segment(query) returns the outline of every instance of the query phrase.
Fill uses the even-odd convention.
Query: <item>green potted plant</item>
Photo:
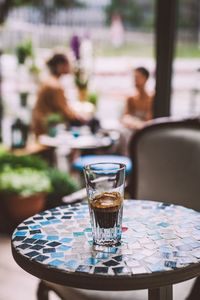
[[[23,91],[19,93],[20,101],[21,108],[22,107],[27,107],[28,98],[29,94],[27,91]]]
[[[89,79],[87,74],[86,73],[82,68],[78,67],[75,70],[74,75],[75,83],[78,90],[79,98],[80,101],[85,101],[87,100],[88,90],[88,83]]]
[[[32,62],[29,68],[29,72],[33,80],[36,84],[38,84],[40,80],[40,76],[41,70],[37,65],[33,56],[32,61]]]
[[[91,92],[88,96],[88,102],[89,102],[95,106],[96,108],[98,101],[98,94],[94,92],[92,94]]]
[[[14,167],[6,165],[1,169],[0,180],[0,192],[1,196],[4,200],[4,206],[9,217],[15,222],[19,222],[25,219],[34,214],[39,212],[45,208],[45,202],[46,194],[50,192],[52,188],[51,186],[51,182],[46,172],[29,167]]]
[[[52,189],[52,190],[47,196],[47,209],[52,208],[62,204],[62,197],[63,197],[79,190],[80,189],[80,185],[78,183],[72,176],[65,172],[58,170],[54,168],[50,168],[48,172],[49,177],[51,181]]]
[[[45,161],[38,157],[34,156],[17,156],[13,154],[7,153],[4,151],[0,151],[0,200],[0,215],[0,227],[10,226],[10,224],[1,224],[4,218],[4,223],[8,223],[8,220],[11,220],[11,227],[12,227],[24,219],[44,209],[54,207],[61,204],[62,197],[78,190],[80,185],[69,175],[54,168],[50,168]],[[9,218],[5,219],[5,214]]]
[[[19,44],[16,48],[16,54],[18,61],[19,64],[24,64],[27,58],[29,57],[33,57],[33,48],[32,41],[30,40],[26,40]]]
[[[62,124],[64,121],[64,120],[63,116],[58,113],[53,113],[48,115],[45,121],[47,129],[47,131],[49,135],[49,136],[54,137],[57,135],[57,126],[58,124]]]

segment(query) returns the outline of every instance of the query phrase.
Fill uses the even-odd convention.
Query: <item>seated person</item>
[[[63,54],[56,54],[46,62],[50,72],[50,75],[47,81],[43,82],[39,90],[37,99],[35,107],[33,110],[32,119],[32,129],[36,136],[37,137],[42,134],[47,133],[48,129],[47,122],[48,116],[52,114],[59,114],[64,121],[77,126],[85,122],[84,118],[71,109],[69,105],[65,96],[63,88],[59,80],[62,75],[69,73],[70,69],[68,58]]]
[[[146,90],[146,83],[149,77],[149,72],[146,68],[142,67],[139,67],[134,70],[134,80],[137,93],[127,99],[126,107],[124,115],[122,119],[122,123],[126,128],[133,129],[139,129],[143,126],[145,122],[151,119],[152,119],[152,113],[153,95],[150,95]]]
[[[117,151],[120,154],[128,156],[128,147],[130,139],[134,131],[141,129],[144,125],[146,121],[152,119],[152,114],[153,96],[149,94],[146,90],[146,83],[149,77],[149,72],[146,68],[142,67],[138,67],[133,71],[134,78],[134,82],[137,92],[132,96],[128,97],[126,104],[125,111],[123,116],[121,122],[123,126],[120,131],[121,134]]]

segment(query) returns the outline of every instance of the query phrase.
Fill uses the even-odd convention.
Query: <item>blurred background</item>
[[[155,1],[118,1],[114,0],[82,1],[51,0],[41,1],[1,1],[0,20],[1,24],[0,31],[1,66],[2,79],[1,90],[1,97],[4,119],[9,117],[13,118],[18,112],[19,96],[23,93],[27,94],[27,101],[30,108],[34,106],[34,97],[37,86],[37,80],[43,76],[45,60],[57,49],[63,49],[70,53],[70,41],[73,35],[77,35],[86,44],[83,55],[90,73],[89,91],[97,93],[100,99],[98,104],[100,109],[98,113],[104,115],[101,110],[104,101],[109,104],[114,101],[115,105],[112,106],[113,118],[119,118],[127,95],[132,91],[132,78],[131,70],[135,67],[142,65],[146,66],[150,71],[152,76],[148,86],[153,91],[155,87],[154,79],[155,71],[155,37],[154,33],[155,15]],[[175,52],[175,59],[173,65],[173,76],[171,106],[171,115],[185,115],[199,113],[199,98],[198,85],[200,73],[198,70],[200,53],[199,52],[200,43],[199,24],[199,0],[183,0],[178,6],[177,42]],[[17,52],[24,43],[28,55],[23,64],[18,63],[19,58]],[[73,94],[74,90],[72,79],[68,75],[68,92]],[[69,99],[73,100],[74,95],[69,95]],[[7,136],[9,134],[6,128]]]
[[[155,89],[156,56],[155,51],[155,41],[156,1],[140,0],[95,0],[35,0],[31,1],[15,0],[0,0],[0,126],[1,148],[8,153],[13,146],[12,134],[18,119],[27,127],[30,127],[32,112],[36,102],[38,88],[41,82],[47,75],[46,61],[56,52],[63,52],[68,56],[73,70],[76,66],[76,47],[79,47],[81,62],[81,68],[84,72],[87,91],[87,98],[81,99],[80,90],[76,78],[76,72],[71,72],[62,78],[62,83],[67,95],[68,100],[74,109],[96,117],[100,122],[103,129],[117,129],[123,113],[127,97],[133,93],[134,89],[132,71],[136,67],[143,66],[151,72],[147,85],[148,92],[154,93]],[[173,63],[172,84],[170,103],[170,115],[179,117],[200,116],[200,0],[181,0],[177,6],[176,43]],[[12,259],[10,251],[10,237],[4,231],[2,226],[0,237],[0,300],[26,299],[33,300],[35,296],[38,280],[20,269]],[[29,143],[33,143],[33,137],[30,133],[27,139]],[[68,193],[77,190],[79,183],[74,186]],[[55,167],[59,170],[63,168],[62,162]]]

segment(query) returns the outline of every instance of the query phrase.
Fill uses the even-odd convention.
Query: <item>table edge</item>
[[[54,283],[71,287],[95,290],[115,291],[147,289],[150,288],[156,288],[169,285],[174,284],[185,281],[191,279],[200,275],[200,263],[195,263],[183,268],[175,270],[171,270],[163,272],[155,272],[147,274],[125,275],[112,276],[106,275],[97,275],[85,273],[73,272],[69,272],[55,268],[56,267],[49,267],[42,264],[29,259],[17,252],[11,241],[12,255],[17,264],[23,269],[27,272],[34,276],[43,280],[49,281]]]

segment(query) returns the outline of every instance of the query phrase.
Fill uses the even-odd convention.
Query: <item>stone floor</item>
[[[0,235],[0,300],[36,300],[36,293],[37,287],[39,280],[31,275],[22,270],[15,262],[12,257],[10,243],[10,238],[7,236]],[[174,292],[174,300],[184,300],[188,293],[194,280],[189,281],[175,285]],[[135,291],[133,300],[147,300],[147,295],[146,291]],[[50,300],[58,300],[57,296],[52,293],[50,295]],[[84,298],[75,298],[75,296],[70,296],[69,300],[81,300]]]
[[[39,280],[33,276],[28,274],[17,265],[12,257],[10,243],[10,238],[6,236],[0,236],[0,300],[25,300],[27,299],[32,300],[36,300],[36,293],[37,287]],[[57,296],[51,295],[51,300],[55,300],[59,298],[55,297]]]

